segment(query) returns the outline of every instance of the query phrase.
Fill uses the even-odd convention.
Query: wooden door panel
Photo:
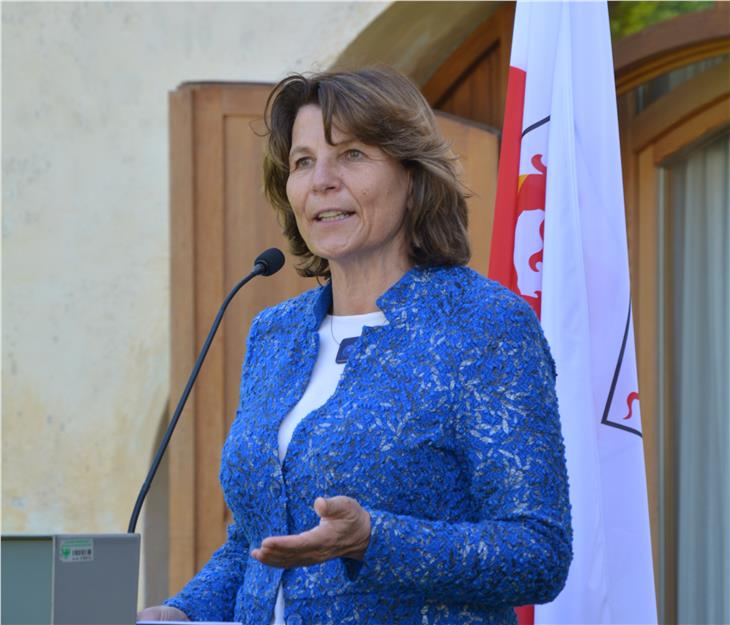
[[[469,266],[486,276],[488,272],[488,265],[497,177],[498,147],[498,138],[495,132],[484,126],[449,115],[437,113],[437,118],[441,132],[452,144],[453,151],[459,158],[463,174],[462,180],[472,196],[467,200],[469,211],[469,237],[472,255]]]

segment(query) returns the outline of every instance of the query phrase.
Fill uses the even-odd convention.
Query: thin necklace
[[[338,341],[335,337],[333,330],[333,315],[330,315],[330,331],[332,338],[338,346],[340,345],[340,341]]]

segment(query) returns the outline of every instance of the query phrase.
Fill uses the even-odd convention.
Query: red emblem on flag
[[[628,414],[624,418],[624,420],[632,418],[632,408],[633,402],[639,399],[639,393],[634,391],[629,394],[627,398]]]
[[[529,160],[537,172],[519,175],[517,198],[517,218],[515,228],[513,261],[517,280],[517,290],[528,302],[539,317],[540,311],[542,284],[542,268],[544,237],[545,195],[547,169],[542,161],[542,154],[536,154]]]

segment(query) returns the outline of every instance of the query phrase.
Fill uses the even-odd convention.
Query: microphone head
[[[284,254],[277,248],[269,248],[260,254],[256,259],[254,265],[254,270],[260,268],[259,275],[269,276],[279,271],[283,266],[285,262]]]

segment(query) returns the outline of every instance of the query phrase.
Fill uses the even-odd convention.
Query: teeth
[[[324,211],[317,216],[317,220],[322,221],[332,221],[344,218],[350,215],[351,213],[343,211],[331,210],[327,210],[329,211]]]

